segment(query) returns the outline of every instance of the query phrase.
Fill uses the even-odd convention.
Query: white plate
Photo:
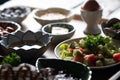
[[[60,43],[55,47],[54,52],[57,58],[62,59],[60,55],[60,49],[59,48],[61,44],[66,43],[70,44],[72,41],[77,41],[78,43],[80,39],[84,39],[86,37],[81,37],[83,38],[78,38],[66,40]],[[97,67],[99,66],[91,67],[90,65],[90,67],[93,71],[94,69],[97,70],[109,68],[119,65],[120,65],[120,62],[117,63],[105,66],[103,66]]]

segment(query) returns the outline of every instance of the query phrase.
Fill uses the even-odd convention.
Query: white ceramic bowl
[[[48,34],[52,36],[53,36],[52,43],[58,43],[67,39],[71,38],[74,34],[76,30],[75,29],[73,25],[67,23],[61,22],[57,23],[54,23],[48,24],[42,27],[42,32],[46,34]],[[63,30],[63,32],[60,31],[62,30],[57,29],[60,28],[64,28],[68,30],[67,34],[65,31],[65,34]],[[54,29],[52,28],[57,28],[56,30],[55,32],[51,31]],[[62,34],[60,33],[64,33]],[[57,34],[57,32],[58,32],[58,33]]]
[[[71,12],[69,10],[61,8],[49,8],[47,9],[42,9],[44,10],[40,9],[37,9],[33,10],[33,17],[36,21],[42,25],[45,25],[49,23],[60,22],[68,22],[70,17]]]

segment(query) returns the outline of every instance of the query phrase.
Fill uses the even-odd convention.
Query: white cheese
[[[60,27],[52,27],[52,34],[57,35],[61,34],[65,34],[69,32],[70,31],[66,28]]]

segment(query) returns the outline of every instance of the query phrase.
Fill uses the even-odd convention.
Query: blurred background
[[[36,8],[43,8],[41,9],[52,7],[59,7],[68,9],[73,10],[75,10],[72,12],[79,14],[80,14],[80,8],[81,4],[86,0],[1,0],[0,3],[0,8],[12,6],[18,5],[22,5],[31,7]],[[109,19],[113,17],[115,17],[120,18],[120,0],[113,0],[115,1],[111,0],[97,0],[103,7],[103,18],[108,18],[106,19],[110,18]]]

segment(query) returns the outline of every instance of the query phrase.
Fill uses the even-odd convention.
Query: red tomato
[[[69,52],[73,53],[73,49],[71,48],[69,48]]]
[[[115,53],[114,55],[113,53],[113,58],[116,62],[120,62],[120,53]]]
[[[73,60],[79,62],[83,62],[83,58],[79,55],[75,55],[73,58]]]
[[[88,54],[90,55],[85,55],[84,58],[85,60],[96,61],[96,56],[93,54]]]
[[[93,54],[88,54],[90,55],[85,55],[84,58],[88,63],[88,65],[92,65],[90,66],[95,65],[96,59],[97,61],[97,57]]]
[[[78,48],[76,49],[79,49],[82,53],[86,53],[86,50],[80,47]]]

